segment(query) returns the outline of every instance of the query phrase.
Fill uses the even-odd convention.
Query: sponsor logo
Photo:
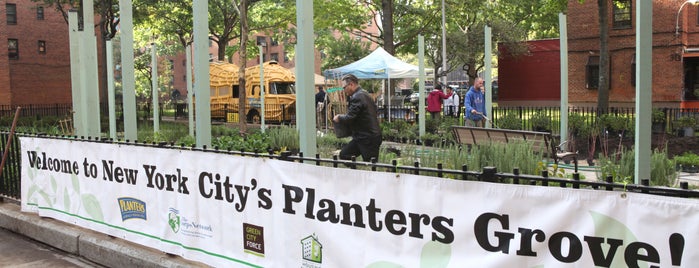
[[[138,219],[147,220],[146,203],[140,200],[133,198],[127,197],[118,198],[118,204],[121,212],[122,222],[130,219]]]
[[[264,241],[264,229],[263,227],[250,224],[247,223],[243,223],[243,231],[244,251],[258,256],[263,257],[265,248]]]
[[[179,212],[177,209],[171,208],[169,209],[168,220],[168,224],[174,233],[178,233],[180,229],[180,221]]]
[[[168,215],[168,224],[174,233],[178,233],[185,236],[201,238],[211,238],[213,235],[213,227],[209,224],[204,224],[195,219],[191,219],[187,217],[181,215],[180,211],[174,208],[170,208]]]
[[[302,267],[315,268],[319,268],[322,261],[322,245],[315,234],[314,234],[302,239],[301,238],[302,252],[302,256],[303,260]]]

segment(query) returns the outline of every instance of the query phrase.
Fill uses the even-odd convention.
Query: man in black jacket
[[[341,149],[339,156],[341,159],[350,160],[352,156],[362,155],[363,161],[370,161],[373,157],[378,159],[379,153],[379,148],[382,142],[382,137],[377,115],[377,107],[370,94],[359,86],[357,77],[350,74],[342,77],[343,85],[343,91],[348,97],[348,106],[346,114],[339,114],[334,116],[333,121],[347,126],[351,132],[352,140]]]

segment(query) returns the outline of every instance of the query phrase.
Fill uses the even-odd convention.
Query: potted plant
[[[699,155],[695,154],[691,152],[686,152],[681,155],[677,155],[672,159],[676,162],[675,163],[683,172],[696,173],[699,168]]]
[[[665,131],[666,116],[663,110],[656,108],[655,107],[652,111],[652,132],[655,133],[664,133]]]
[[[695,136],[694,135],[694,128],[696,125],[696,118],[692,116],[680,116],[680,117],[676,119],[673,123],[674,127],[678,134],[678,136],[689,137]]]

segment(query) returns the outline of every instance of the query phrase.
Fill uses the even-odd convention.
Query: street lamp
[[[686,4],[699,5],[699,0],[687,0],[682,4],[678,10],[676,18],[676,30],[675,34],[676,36],[679,35],[679,16],[681,11]]]

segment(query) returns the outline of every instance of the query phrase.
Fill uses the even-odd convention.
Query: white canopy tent
[[[418,66],[407,63],[393,56],[380,47],[367,56],[355,62],[338,68],[326,70],[324,73],[325,77],[331,79],[336,79],[348,74],[352,74],[361,79],[388,79],[411,78],[419,78],[419,70]],[[434,69],[425,69],[428,74],[432,73]]]
[[[323,75],[329,79],[340,79],[343,75],[352,74],[361,79],[388,79],[389,83],[388,87],[390,88],[390,79],[415,78],[420,78],[419,67],[405,62],[397,58],[385,51],[381,46],[365,57],[357,61],[338,68],[326,70]],[[431,75],[435,70],[427,67],[424,72]],[[388,109],[388,120],[391,121],[391,108],[389,104]],[[420,107],[421,111],[424,110],[424,107]]]

